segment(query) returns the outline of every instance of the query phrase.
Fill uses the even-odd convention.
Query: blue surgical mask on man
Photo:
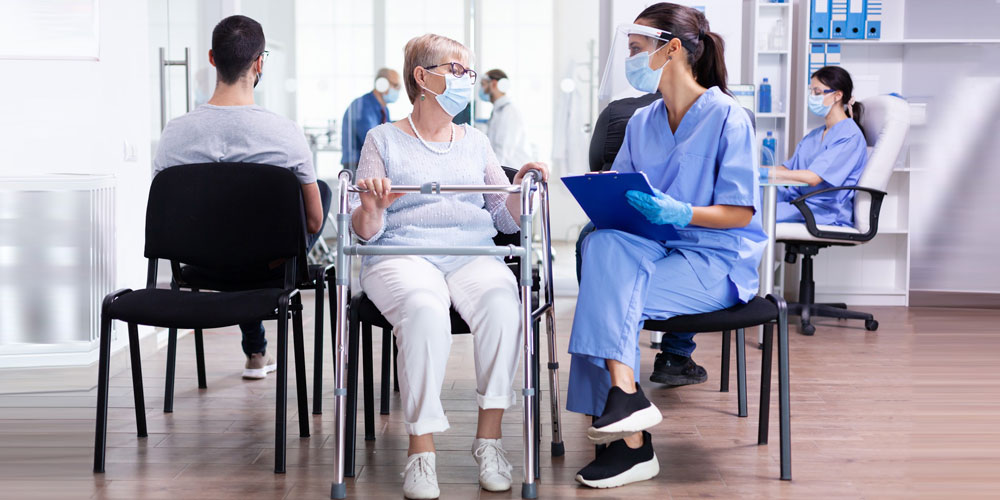
[[[824,101],[827,94],[816,95],[810,93],[808,97],[808,107],[810,112],[821,117],[826,117],[833,105],[824,105]]]
[[[637,90],[647,93],[651,93],[657,90],[663,69],[669,62],[669,58],[660,68],[653,70],[649,65],[651,56],[667,45],[666,44],[651,52],[640,52],[630,57],[625,60],[626,80]]]
[[[390,104],[396,102],[398,99],[400,92],[399,88],[394,87],[390,87],[387,91],[383,96],[383,98],[386,104]]]
[[[480,86],[478,92],[478,96],[481,101],[486,102],[491,102],[491,97],[489,93],[487,92],[483,86]]]
[[[451,116],[455,116],[467,107],[472,98],[473,92],[473,83],[469,74],[466,74],[461,77],[457,77],[450,73],[445,75],[431,72],[433,74],[444,76],[446,84],[444,92],[438,94],[424,87],[422,89],[435,95],[438,102],[447,114]]]

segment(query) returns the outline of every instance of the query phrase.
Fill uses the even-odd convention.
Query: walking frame
[[[560,426],[560,403],[551,258],[552,253],[548,186],[541,178],[541,173],[535,170],[528,171],[519,185],[442,185],[432,182],[417,186],[392,186],[392,192],[438,195],[449,193],[489,193],[528,194],[521,197],[520,245],[435,247],[431,246],[380,246],[355,244],[351,238],[348,196],[365,191],[352,183],[351,174],[347,169],[338,174],[339,210],[337,214],[336,287],[336,321],[332,341],[335,378],[334,480],[331,489],[331,499],[346,499],[345,469],[346,383],[347,343],[349,288],[351,277],[351,257],[369,255],[444,255],[521,257],[519,281],[523,338],[523,403],[524,477],[521,493],[522,498],[537,499],[536,454],[535,404],[538,394],[533,375],[536,359],[533,323],[545,315],[548,343],[548,363],[552,429],[552,454],[559,457],[564,451]],[[535,213],[535,193],[540,199],[541,226],[541,243],[544,248],[541,265],[544,284],[544,297],[536,309],[532,310],[532,220]]]

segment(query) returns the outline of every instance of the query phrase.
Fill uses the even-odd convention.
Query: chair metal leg
[[[746,369],[745,336],[745,330],[741,328],[736,330],[737,369],[738,397],[738,417],[747,417],[747,392]]]
[[[194,329],[194,338],[196,354],[196,359],[198,383],[199,389],[207,389],[205,360],[203,336],[203,329]]]
[[[364,406],[365,428],[365,441],[375,441],[374,404],[373,367],[373,352],[372,329],[371,325],[366,323],[362,325],[362,356],[364,375]]]
[[[789,341],[788,337],[787,312],[784,306],[784,302],[779,302],[778,341],[779,396],[779,400],[781,475],[781,480],[791,480],[790,408]]]
[[[565,448],[561,433],[561,416],[560,393],[558,353],[556,346],[555,317],[553,307],[550,307],[546,314],[546,324],[548,343],[548,362],[551,420],[552,430],[551,453],[553,457],[564,456]]]
[[[380,415],[389,415],[390,411],[390,380],[391,376],[390,372],[393,361],[392,354],[392,334],[390,329],[382,328],[382,356],[380,386]]]
[[[283,295],[279,300],[277,324],[277,341],[278,345],[277,354],[276,405],[275,422],[275,464],[274,469],[275,473],[284,473],[286,468],[286,432],[287,410],[287,377],[288,347],[287,343],[288,329],[289,297]]]
[[[322,414],[323,359],[323,331],[325,283],[323,276],[316,276],[314,319],[315,324],[314,339],[313,382],[313,408],[312,413],[316,415]]]
[[[139,345],[138,329],[138,325],[134,323],[128,323],[129,348],[133,391],[137,430],[137,437],[147,437],[147,429],[145,412],[143,384],[141,368],[141,357]]]
[[[761,364],[761,373],[758,436],[758,445],[762,445],[767,444],[768,440],[769,424],[770,400],[771,376],[773,348],[773,323],[768,323],[764,325]]]
[[[104,300],[101,315],[101,322],[98,371],[96,421],[94,455],[94,461],[93,472],[102,474],[105,470],[105,460],[107,424],[110,352],[111,336],[111,321],[106,310],[111,301],[109,297]]]
[[[720,373],[720,392],[729,392],[730,365],[731,333],[729,330],[722,331],[722,355]]]
[[[295,362],[296,394],[297,408],[300,431],[300,437],[310,437],[310,426],[308,414],[308,391],[305,361],[302,311],[300,294],[292,298],[296,307],[292,312],[293,330],[293,345]]]
[[[172,413],[173,409],[174,388],[176,365],[177,337],[177,329],[172,328],[168,330],[168,336],[166,368],[164,395],[164,413]]]
[[[392,355],[393,363],[393,391],[399,393],[398,367],[398,346],[393,341],[393,357]]]
[[[352,305],[349,309],[349,319],[347,355],[346,398],[346,419],[344,435],[345,448],[344,463],[344,476],[349,477],[355,477],[355,471],[357,391],[359,344],[359,326],[358,308],[352,299]]]

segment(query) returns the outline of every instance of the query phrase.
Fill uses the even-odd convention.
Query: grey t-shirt
[[[166,168],[179,165],[216,162],[241,162],[265,164],[288,168],[294,172],[302,184],[316,183],[316,176],[311,153],[303,133],[294,122],[256,105],[240,106],[219,106],[204,104],[194,110],[169,122],[163,131],[153,163],[154,176]]]

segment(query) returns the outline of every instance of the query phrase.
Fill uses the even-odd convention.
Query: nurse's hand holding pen
[[[388,177],[378,178],[360,179],[356,185],[366,191],[359,193],[361,205],[352,215],[353,225],[358,236],[364,239],[368,239],[375,235],[381,228],[384,211],[398,198],[404,193],[391,193],[391,181]]]

